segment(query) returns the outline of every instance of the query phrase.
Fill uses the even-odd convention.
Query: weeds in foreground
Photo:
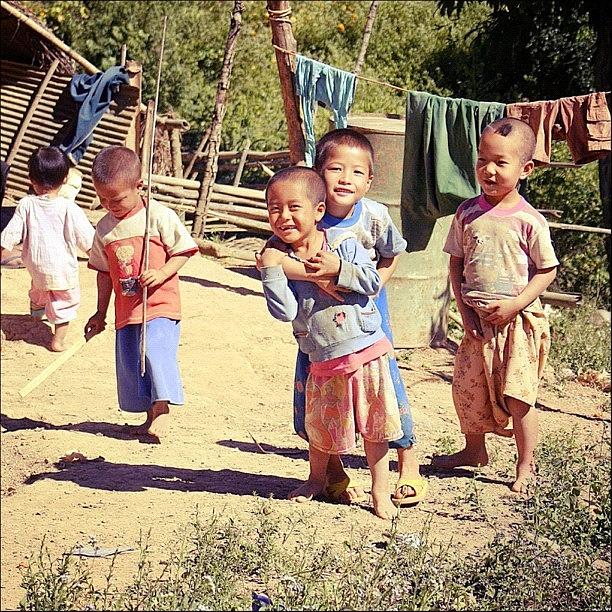
[[[569,434],[552,436],[543,442],[539,452],[539,473],[534,496],[528,500],[516,500],[525,518],[523,525],[498,533],[486,546],[466,556],[450,542],[443,545],[430,539],[428,526],[419,534],[400,534],[396,520],[383,542],[372,542],[368,534],[349,534],[345,543],[321,543],[314,527],[301,516],[286,520],[275,514],[272,500],[261,501],[254,527],[217,515],[203,522],[196,513],[181,539],[161,565],[153,564],[147,537],[140,539],[141,554],[132,584],[120,591],[113,586],[112,565],[104,587],[95,588],[86,566],[68,555],[54,562],[44,548],[31,560],[22,577],[25,596],[20,606],[21,610],[352,610],[374,609],[397,610],[610,610],[610,437],[607,429],[597,441],[581,446]],[[474,482],[469,501],[479,505],[481,482]]]
[[[551,329],[551,342],[550,363],[556,369],[567,367],[577,374],[590,370],[610,372],[611,368],[611,346],[610,325],[602,322],[596,325],[592,321],[596,308],[589,303],[573,310],[563,309],[553,310],[549,318]]]

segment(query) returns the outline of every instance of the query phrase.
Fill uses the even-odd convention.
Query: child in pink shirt
[[[31,157],[28,164],[30,182],[35,195],[28,195],[20,200],[12,218],[1,235],[0,241],[3,251],[10,251],[19,243],[23,242],[22,259],[31,277],[30,309],[32,316],[41,317],[44,313],[55,328],[50,347],[51,351],[64,351],[69,321],[76,319],[80,296],[77,255],[79,250],[88,253],[92,246],[94,229],[83,212],[75,202],[58,195],[66,180],[70,169],[70,163],[64,153],[57,147],[43,147],[36,150]]]

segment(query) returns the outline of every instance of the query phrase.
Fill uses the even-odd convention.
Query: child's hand
[[[319,251],[312,257],[305,262],[308,273],[315,277],[332,278],[336,278],[340,272],[341,263],[339,257],[335,254],[329,251]]]
[[[88,341],[94,336],[100,333],[104,330],[106,326],[105,315],[99,312],[97,312],[89,319],[84,328],[84,332],[85,340]]]
[[[481,309],[489,314],[484,319],[489,323],[498,326],[502,326],[514,319],[521,309],[519,306],[518,308],[514,299],[504,299],[492,301]]]
[[[255,254],[256,267],[259,271],[263,267],[269,267],[264,265],[262,261],[263,254],[270,250],[274,250],[287,254],[289,246],[278,239],[274,236],[266,242],[263,248],[260,252]],[[279,264],[267,264],[270,266]]]
[[[465,332],[469,334],[474,339],[483,341],[484,337],[482,332],[478,315],[472,308],[465,306],[464,310],[461,313],[461,315]]]
[[[147,270],[140,275],[139,280],[141,286],[155,287],[159,285],[166,281],[168,277],[166,273],[159,269],[151,269]]]

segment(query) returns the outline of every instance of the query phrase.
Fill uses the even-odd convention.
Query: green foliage
[[[554,311],[550,317],[551,334],[552,338],[550,357],[551,364],[558,370],[564,367],[570,368],[573,372],[578,374],[590,370],[610,372],[611,364],[610,343],[611,345],[610,326],[603,323],[596,325],[591,321],[595,308],[588,303],[583,306],[573,310],[561,309]]]
[[[472,78],[474,69],[464,72],[470,62],[460,60],[454,67],[444,63],[444,58],[439,57],[435,60],[450,69],[442,70],[440,82],[449,84],[455,95],[484,100],[498,100],[509,103],[523,99],[532,100],[550,99],[587,93],[593,90],[593,60],[596,38],[591,26],[590,15],[597,10],[596,3],[584,0],[569,3],[556,0],[545,2],[534,2],[530,0],[514,0],[510,2],[492,0],[485,3],[492,8],[490,18],[476,27],[467,56],[474,60],[475,72],[480,78],[476,82]],[[437,4],[444,15],[462,16],[471,4],[455,0],[438,0]]]
[[[596,227],[603,227],[603,207],[599,192],[598,163],[592,163],[579,168],[536,168],[529,181],[527,198],[534,207],[542,209],[557,209],[562,211],[560,222]],[[610,309],[610,291],[604,235],[552,228],[551,233],[557,254],[561,264],[555,284],[555,288],[565,291],[581,292],[593,299],[597,305]],[[553,158],[558,161],[572,161],[565,142],[558,142],[553,146]]]
[[[267,610],[600,610],[610,608],[609,558],[610,536],[610,504],[608,482],[610,467],[609,431],[597,442],[581,445],[573,442],[570,431],[545,440],[538,454],[539,472],[534,497],[528,500],[514,499],[526,519],[522,525],[498,531],[490,542],[464,556],[451,541],[443,545],[430,540],[429,524],[419,533],[399,533],[396,520],[383,541],[374,541],[365,533],[349,533],[345,542],[327,542],[318,537],[311,518],[300,515],[287,519],[275,514],[272,500],[260,501],[253,526],[214,514],[207,522],[196,516],[159,564],[151,562],[148,538],[140,542],[141,553],[132,582],[126,587],[116,588],[111,564],[104,587],[96,587],[85,566],[67,555],[54,562],[43,547],[24,571],[22,610],[249,610],[253,593],[265,594],[272,601]],[[475,507],[480,507],[478,489]]]

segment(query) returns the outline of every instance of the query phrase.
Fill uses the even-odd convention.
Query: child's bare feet
[[[50,345],[50,349],[55,352],[61,352],[67,349],[65,343],[67,335],[68,329],[68,322],[63,323],[56,323],[53,337]]]
[[[166,435],[170,418],[168,402],[155,402],[148,412],[148,419],[150,422],[146,433],[151,436],[155,437],[159,440]]]
[[[452,469],[465,466],[470,467],[482,467],[488,464],[488,456],[486,452],[475,453],[464,448],[463,450],[453,454],[434,456],[431,462],[432,467],[440,469]]]
[[[398,510],[391,500],[391,498],[388,492],[377,492],[372,489],[372,501],[374,509],[374,513],[381,519],[390,520],[396,516],[397,516]]]
[[[532,462],[524,465],[517,465],[516,472],[516,480],[510,487],[513,492],[524,494],[529,493],[535,483],[536,473],[535,465]]]
[[[322,493],[324,488],[324,483],[316,481],[308,480],[294,490],[289,493],[288,498],[293,501],[303,503],[311,500]]]
[[[56,338],[58,337],[53,337],[50,344],[50,350],[54,352],[62,352],[66,350],[66,346],[63,340]]]

